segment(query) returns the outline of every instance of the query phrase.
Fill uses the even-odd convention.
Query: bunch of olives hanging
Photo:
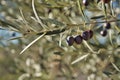
[[[70,36],[67,38],[67,42],[69,46],[72,46],[74,42],[77,44],[81,44],[82,42],[82,40],[86,40],[86,41],[92,38],[93,36],[93,31],[91,30],[86,30],[88,31],[84,31],[81,35],[74,36],[76,37]]]
[[[70,36],[68,37],[67,40],[68,45],[71,46],[75,43],[74,42],[77,44],[81,44],[84,39],[86,41],[92,38],[93,36],[93,31],[91,30],[86,30],[88,31],[84,31],[81,35],[74,36],[76,37]],[[100,31],[101,36],[105,37],[107,35],[108,31],[111,27],[111,26],[110,22],[105,21],[107,22],[104,24],[104,27],[102,31]],[[89,4],[89,0],[83,0],[82,2],[84,6],[88,6]],[[112,0],[98,0],[99,3],[100,1],[105,3],[106,4],[107,4]]]
[[[100,33],[103,37],[107,35],[108,32],[107,32],[111,27],[111,25],[108,21],[106,24],[105,22],[104,28]]]

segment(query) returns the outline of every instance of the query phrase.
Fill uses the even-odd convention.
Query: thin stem
[[[86,22],[85,15],[83,11],[82,6],[79,0],[77,0],[78,7],[80,12],[81,13],[84,20],[84,22]]]
[[[106,23],[107,21],[107,13],[105,4],[102,0],[103,11],[104,9],[103,13],[104,12]]]
[[[84,43],[92,53],[98,53],[94,51],[85,40]]]
[[[65,28],[60,29],[60,28],[55,29],[51,31],[52,30],[48,30],[41,32],[37,33],[37,35],[41,35],[45,32],[47,33],[44,35],[49,35],[58,34],[63,32],[72,28],[78,27],[79,26],[84,25],[84,23],[82,24],[67,24]],[[106,23],[106,21],[100,21],[102,22],[97,22],[85,23],[86,24],[93,24],[102,23]],[[111,20],[107,22],[113,22],[120,21],[119,19],[117,20]],[[75,27],[73,27],[73,26],[74,26]]]
[[[111,2],[110,1],[109,6],[110,10],[113,17],[115,17],[115,11],[114,13],[113,3]]]
[[[47,26],[43,24],[36,11],[34,3],[34,0],[32,0],[32,8],[35,16],[38,21],[44,30],[45,29],[46,29]]]
[[[107,22],[106,21],[102,21],[100,22],[87,22],[84,24],[85,23],[79,24],[67,24],[67,26],[70,26],[68,27],[73,26],[78,26],[88,24],[92,24],[101,23],[105,23]],[[120,21],[119,19],[117,20],[111,20],[107,21],[108,22],[113,22]]]
[[[34,40],[25,47],[20,53],[21,54],[24,52],[31,46],[40,39],[46,34],[46,32],[44,33]]]

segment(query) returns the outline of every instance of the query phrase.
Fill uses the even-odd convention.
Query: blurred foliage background
[[[86,6],[82,5],[82,0],[0,0],[0,80],[57,80],[119,80],[120,78],[120,33],[119,35],[120,29],[120,25],[119,21],[120,15],[120,0],[111,0],[108,6],[106,3],[107,20],[111,22],[111,28],[108,32],[108,36],[104,37],[100,35],[100,32],[103,28],[105,21],[105,13],[104,15],[105,10],[103,9],[102,2],[98,0],[88,0],[90,5]],[[88,41],[83,41],[81,45],[75,44],[72,46],[68,46],[65,39],[69,36],[75,36],[80,34],[84,31],[89,29],[93,30],[94,34],[93,38]],[[32,41],[36,40],[41,34],[43,37],[28,48],[21,54],[19,53],[28,45],[30,45]],[[81,8],[82,10],[83,12],[81,12]],[[85,25],[83,24],[88,23]],[[84,12],[84,16],[83,15]]]

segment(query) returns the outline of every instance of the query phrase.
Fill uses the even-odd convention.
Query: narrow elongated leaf
[[[101,15],[97,16],[91,17],[91,19],[99,19],[104,17],[104,15]]]
[[[6,27],[10,26],[15,29],[18,30],[19,30],[18,25],[15,24],[9,21],[5,21],[0,19],[0,24],[2,27]]]
[[[113,38],[112,33],[112,31],[110,29],[109,34],[109,39],[111,44],[113,45],[112,36]]]
[[[115,69],[119,72],[120,72],[120,69],[113,63],[111,63]]]
[[[43,29],[45,29],[47,26],[43,24],[37,13],[36,8],[35,10],[34,0],[32,0],[32,8],[35,16],[38,21]]]
[[[24,38],[25,37],[15,37],[8,39],[8,41],[19,39]]]
[[[84,43],[92,53],[98,53],[96,52],[90,47],[86,41],[83,41]]]
[[[43,37],[46,33],[43,34],[39,36],[39,37],[34,40],[23,49],[20,53],[21,54],[27,50],[30,46]]]
[[[86,58],[89,54],[86,54],[82,56],[72,62],[71,64],[74,64]]]

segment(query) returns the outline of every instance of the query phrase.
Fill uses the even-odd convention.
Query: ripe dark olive
[[[90,35],[88,31],[84,31],[82,34],[82,38],[85,40],[88,40],[90,37]]]
[[[82,43],[82,39],[81,35],[79,35],[75,37],[74,40],[77,44],[78,44]]]
[[[93,31],[91,30],[88,31],[89,34],[89,38],[92,38],[93,36]]]
[[[88,0],[83,0],[83,4],[86,6],[90,5],[89,4]]]
[[[74,38],[71,36],[67,38],[67,42],[69,46],[72,46],[74,42]]]
[[[87,40],[93,37],[93,31],[91,30],[87,30],[89,31],[84,31],[82,34],[82,38],[85,40]]]
[[[105,25],[105,29],[110,29],[111,28],[111,24],[108,22],[106,23],[105,23],[104,27]]]
[[[108,3],[112,0],[101,0],[105,3]]]
[[[102,30],[100,33],[104,38],[107,34],[107,30],[105,29],[106,30]]]

